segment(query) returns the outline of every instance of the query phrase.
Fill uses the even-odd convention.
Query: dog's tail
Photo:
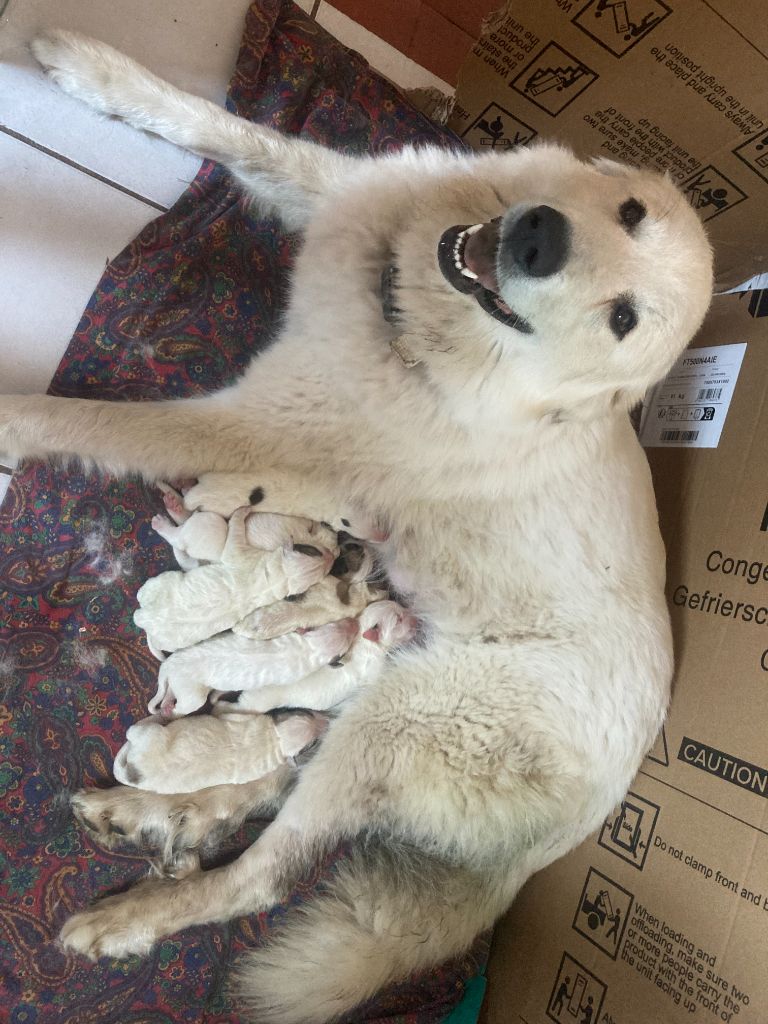
[[[414,850],[368,843],[341,864],[327,892],[289,915],[273,939],[263,948],[248,954],[238,973],[239,996],[257,1024],[328,1024],[375,995],[378,990],[440,963],[467,950],[475,937],[493,923],[509,901],[503,882],[493,874],[475,872],[441,862]]]

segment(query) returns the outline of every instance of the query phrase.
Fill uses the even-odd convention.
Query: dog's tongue
[[[483,287],[495,293],[499,290],[496,274],[496,259],[499,237],[499,227],[497,222],[491,221],[470,235],[465,244],[463,258],[466,265],[476,276]]]

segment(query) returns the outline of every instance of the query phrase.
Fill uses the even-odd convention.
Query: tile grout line
[[[16,132],[5,125],[0,124],[0,132],[49,156],[147,205],[163,213],[168,212],[169,208],[150,199],[107,177],[102,175],[79,163],[39,143],[20,133]]]

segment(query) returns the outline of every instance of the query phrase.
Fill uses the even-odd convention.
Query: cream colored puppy
[[[326,730],[327,721],[324,717],[301,712],[275,716],[233,712],[224,716],[202,715],[171,721],[156,717],[147,718],[128,728],[125,743],[116,756],[113,771],[115,778],[123,784],[163,794],[192,792],[216,785],[248,783],[269,774],[298,754]]]
[[[255,711],[262,712],[279,707],[298,707],[322,710],[334,708],[362,687],[373,685],[384,671],[387,653],[413,639],[418,624],[414,616],[394,601],[380,600],[367,606],[358,617],[358,635],[346,654],[292,684],[272,684],[243,690],[234,704],[219,700],[221,694],[216,690],[212,695],[216,712],[225,716],[230,711]]]
[[[359,505],[350,507],[340,513],[336,489],[311,480],[304,479],[298,480],[295,474],[278,469],[271,469],[253,473],[203,473],[183,497],[184,507],[191,511],[201,510],[229,517],[235,509],[243,505],[257,505],[262,512],[291,513],[331,527],[335,531],[346,531],[357,539],[381,542],[387,539],[388,531],[376,518],[362,511]]]
[[[187,572],[169,571],[147,581],[137,592],[139,607],[134,614],[134,622],[146,632],[149,646],[153,652],[172,652],[188,647],[230,628],[257,607],[270,604],[289,595],[302,593],[329,573],[335,552],[314,546],[299,545],[271,551],[253,547],[246,539],[245,524],[251,510],[246,507],[237,510],[229,522],[227,540],[219,562],[199,566]]]
[[[358,621],[352,617],[310,631],[290,634],[271,640],[261,641],[229,633],[224,634],[171,654],[161,665],[158,678],[158,690],[148,706],[149,714],[178,717],[190,714],[203,706],[212,690],[223,692],[261,688],[273,689],[274,683],[289,690],[296,683],[330,662],[340,658],[348,649],[358,632]],[[266,710],[283,705],[302,706],[300,700],[270,704]]]
[[[160,482],[160,487],[168,516],[156,515],[151,522],[153,529],[173,547],[175,557],[181,569],[187,571],[205,562],[217,562],[222,559],[228,535],[228,517],[213,511],[190,511],[185,507],[182,496],[167,484]],[[331,528],[303,517],[268,513],[253,507],[245,519],[245,540],[253,547],[265,550],[275,550],[284,546],[307,545],[319,545],[336,553],[338,548],[336,534]]]

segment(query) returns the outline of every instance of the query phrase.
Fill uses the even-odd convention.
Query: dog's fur
[[[277,937],[246,960],[241,985],[261,1024],[329,1021],[390,983],[460,952],[504,911],[526,878],[585,839],[621,799],[663,720],[672,669],[662,549],[648,468],[626,412],[671,365],[703,319],[711,289],[711,255],[697,218],[668,180],[611,163],[585,164],[554,145],[480,157],[425,148],[375,160],[350,158],[239,120],[204,101],[180,93],[106,46],[61,32],[36,42],[35,53],[62,87],[101,110],[225,163],[259,206],[305,232],[281,339],[251,365],[238,385],[201,400],[136,404],[23,397],[0,399],[0,448],[31,456],[73,451],[109,471],[172,479],[205,471],[294,470],[309,486],[334,487],[340,509],[352,502],[387,518],[392,533],[380,552],[391,579],[428,624],[425,645],[394,657],[379,681],[346,704],[273,823],[247,852],[227,867],[154,882],[103,901],[68,921],[61,935],[64,945],[93,957],[145,952],[169,931],[265,909],[281,901],[319,854],[343,838],[365,837],[316,903],[289,914]],[[534,328],[531,335],[501,324],[442,278],[434,253],[445,229],[503,216],[508,223],[538,203],[567,215],[571,228],[571,258],[549,277],[502,274],[501,295]],[[120,822],[130,836],[152,819],[161,838],[173,818],[117,790],[77,800],[81,815]],[[382,269],[397,265],[398,331],[382,315],[379,291]],[[608,325],[619,296],[633,296],[639,322],[620,343]],[[621,223],[618,209],[632,196],[648,211],[634,232]],[[389,347],[396,333],[410,365]],[[216,815],[207,803],[200,828]]]

